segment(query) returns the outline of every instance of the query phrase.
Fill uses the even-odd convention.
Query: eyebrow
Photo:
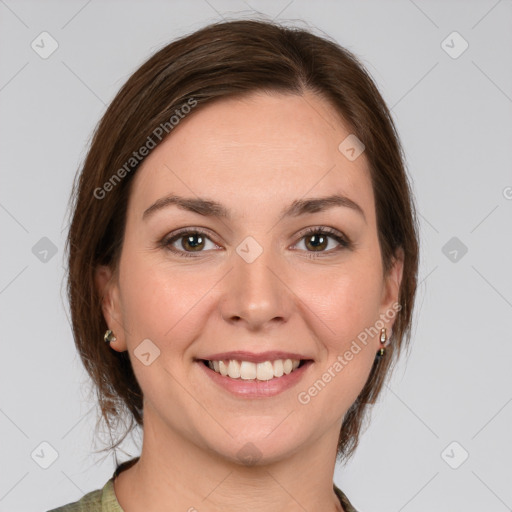
[[[193,198],[187,198],[174,195],[169,195],[159,199],[152,205],[144,211],[142,218],[146,220],[158,211],[168,207],[174,205],[181,209],[193,212],[205,216],[210,216],[222,219],[231,220],[231,212],[223,205],[215,201],[199,197]],[[306,214],[310,214],[320,212],[335,207],[345,207],[357,212],[361,215],[366,223],[366,218],[363,209],[355,202],[346,196],[337,194],[331,196],[295,200],[287,207],[282,210],[280,219],[287,217],[295,217]]]

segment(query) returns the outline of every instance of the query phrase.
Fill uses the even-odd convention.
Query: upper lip
[[[255,353],[246,351],[233,351],[229,352],[225,352],[213,354],[198,358],[198,359],[203,360],[217,361],[224,360],[232,360],[247,361],[257,363],[282,359],[309,360],[310,358],[300,354],[281,351],[268,351],[259,353]]]

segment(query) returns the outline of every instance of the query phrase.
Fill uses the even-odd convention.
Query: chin
[[[220,456],[242,466],[261,466],[275,463],[288,457],[299,450],[300,446],[306,441],[304,433],[293,432],[282,418],[277,419],[273,418],[270,423],[267,417],[265,422],[252,421],[250,425],[244,420],[245,426],[226,425],[226,430],[238,433],[232,439],[227,433],[220,442],[215,442],[211,448]]]

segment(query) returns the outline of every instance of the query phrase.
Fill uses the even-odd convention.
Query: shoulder
[[[102,489],[98,489],[90,492],[85,495],[79,500],[48,511],[49,512],[123,512],[116,498],[113,483],[113,476],[105,484]]]
[[[345,512],[357,512],[357,511],[350,502],[347,496],[334,484],[333,483],[333,487],[335,492],[338,497],[343,508]]]

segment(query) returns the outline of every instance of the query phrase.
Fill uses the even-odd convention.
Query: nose
[[[286,273],[277,258],[272,255],[270,250],[265,250],[253,261],[244,258],[237,252],[233,252],[233,268],[227,275],[223,284],[223,292],[224,296],[221,302],[221,315],[226,322],[234,324],[243,324],[248,330],[255,331],[269,328],[275,324],[287,322],[292,305],[291,291],[286,284]]]

